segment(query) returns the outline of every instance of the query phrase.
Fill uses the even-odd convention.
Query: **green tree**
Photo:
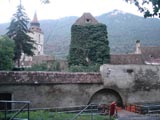
[[[61,71],[60,67],[60,63],[57,61],[55,61],[51,63],[47,63],[35,64],[31,66],[33,67],[29,68],[28,68],[25,70],[30,71]]]
[[[50,0],[39,0],[43,3],[46,4],[50,3]]]
[[[102,24],[98,24],[94,25],[83,25],[85,26],[77,25],[73,25],[71,29],[71,35],[72,33],[71,39],[71,43],[70,47],[68,60],[69,66],[77,66],[75,65],[82,66],[87,66],[99,64],[109,63],[110,55],[110,51],[108,39],[106,25]]]
[[[144,13],[144,17],[147,18],[145,17],[150,17],[159,16],[160,18],[160,0],[125,0],[126,2],[131,3],[132,3],[136,6],[137,6],[140,12]],[[149,6],[152,6],[152,8],[151,10]]]
[[[10,39],[6,36],[0,36],[0,70],[11,70],[13,66],[13,62],[14,52],[14,41]]]
[[[13,18],[8,29],[7,35],[12,39],[15,41],[15,53],[14,58],[15,64],[16,62],[19,68],[20,66],[20,61],[22,54],[23,53],[29,56],[33,56],[34,54],[33,49],[35,49],[34,45],[33,47],[34,42],[31,37],[27,34],[29,31],[28,26],[27,26],[29,22],[29,20],[25,12],[25,11],[24,7],[23,7],[20,2],[20,5],[17,6],[17,11],[13,16]]]

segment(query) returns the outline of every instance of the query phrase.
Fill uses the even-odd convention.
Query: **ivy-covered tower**
[[[98,22],[90,13],[85,13],[72,25],[71,30],[71,41],[68,60],[69,66],[79,65],[86,66],[92,65],[109,63],[110,57],[110,51],[106,25]]]

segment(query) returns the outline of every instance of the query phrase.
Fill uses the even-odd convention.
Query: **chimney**
[[[137,40],[136,43],[136,49],[135,54],[141,54],[140,41],[141,40]]]

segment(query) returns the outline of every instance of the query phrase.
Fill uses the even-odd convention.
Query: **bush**
[[[27,71],[60,71],[60,63],[57,61],[52,62],[54,63],[46,63],[36,64],[34,65],[30,68],[26,68]]]
[[[70,66],[69,68],[69,72],[99,72],[100,65],[98,64],[96,65],[84,66],[80,66],[74,65],[76,66]]]

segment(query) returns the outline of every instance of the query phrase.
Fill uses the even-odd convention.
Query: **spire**
[[[40,27],[40,24],[37,17],[37,13],[35,12],[33,19],[30,24],[32,26]]]
[[[33,23],[38,23],[37,13],[35,12],[32,22]]]
[[[30,30],[33,31],[42,32],[40,26],[40,24],[37,17],[37,13],[35,12],[33,19],[30,24]]]

